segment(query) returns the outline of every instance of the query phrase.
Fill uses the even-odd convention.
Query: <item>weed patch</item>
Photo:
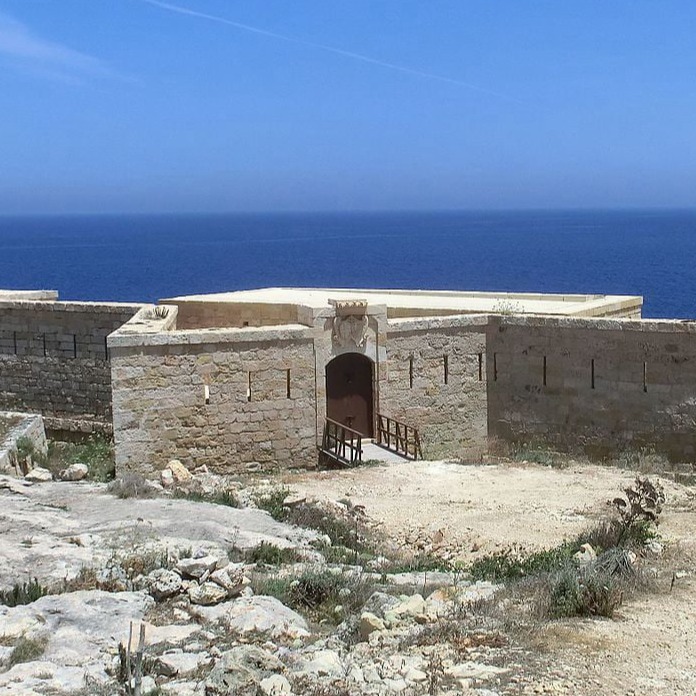
[[[8,659],[8,669],[18,664],[34,661],[40,658],[44,653],[48,642],[47,638],[34,639],[23,637],[17,642]]]
[[[37,579],[20,584],[15,584],[11,590],[0,592],[0,603],[9,607],[14,607],[29,604],[37,600],[48,593],[47,589],[39,583]]]

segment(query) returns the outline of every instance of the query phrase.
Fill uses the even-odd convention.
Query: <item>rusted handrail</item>
[[[416,459],[423,458],[419,433],[417,429],[413,427],[382,414],[377,414],[377,444],[382,446],[404,456]]]
[[[362,434],[359,432],[345,425],[331,419],[326,418],[323,434],[321,452],[328,457],[336,461],[352,466],[362,462]]]

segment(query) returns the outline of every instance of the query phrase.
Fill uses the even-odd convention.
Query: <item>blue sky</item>
[[[171,0],[170,4],[144,0],[0,0],[0,213],[130,212],[617,207],[693,207],[696,199],[696,6],[692,0],[297,0]]]

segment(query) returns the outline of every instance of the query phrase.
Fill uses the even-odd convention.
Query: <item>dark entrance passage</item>
[[[373,438],[373,365],[370,359],[359,353],[347,353],[336,357],[326,366],[327,417],[359,432],[366,437]]]

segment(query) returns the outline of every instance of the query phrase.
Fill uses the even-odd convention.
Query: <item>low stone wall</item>
[[[509,442],[548,446],[561,450],[579,450],[596,457],[615,455],[623,450],[653,450],[675,461],[693,461],[696,457],[696,324],[677,321],[588,320],[533,317],[491,317],[488,332],[488,427],[490,436]]]
[[[43,419],[40,415],[14,412],[0,412],[0,419],[12,421],[14,424],[0,441],[0,474],[15,475],[19,473],[16,469],[17,457],[17,443],[20,438],[26,438],[33,446],[34,450],[43,454],[47,454],[47,442],[44,428]]]
[[[461,317],[420,320],[390,320],[387,336],[387,365],[388,377],[381,391],[381,409],[387,415],[419,428],[425,457],[478,457],[487,449],[486,333],[487,317]]]
[[[106,337],[134,315],[142,305],[106,303],[60,302],[52,300],[33,300],[13,299],[0,299],[0,409],[42,413],[49,429],[87,432],[111,429],[111,389],[109,357]]]
[[[129,334],[129,324],[109,338],[114,396],[113,408],[117,471],[136,471],[146,474],[161,469],[174,457],[192,469],[205,463],[213,472],[228,473],[316,465],[316,455],[314,350],[311,330],[299,325],[266,330],[240,329],[185,331],[165,331],[149,335]]]

